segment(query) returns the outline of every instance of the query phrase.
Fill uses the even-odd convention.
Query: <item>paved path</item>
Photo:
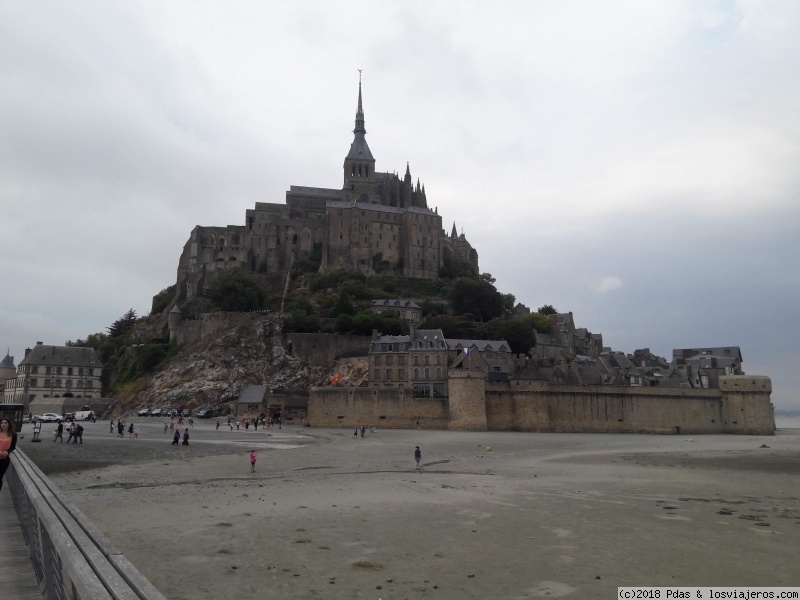
[[[41,596],[28,549],[23,537],[21,528],[5,481],[4,488],[0,492],[0,591],[0,597],[18,600],[41,600]]]

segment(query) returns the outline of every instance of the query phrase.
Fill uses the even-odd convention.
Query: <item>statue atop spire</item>
[[[362,87],[361,82],[362,70],[358,68],[359,76],[359,83],[358,100],[356,117],[355,122],[355,128],[352,133],[356,133],[367,134],[364,126],[364,119],[362,103]]]

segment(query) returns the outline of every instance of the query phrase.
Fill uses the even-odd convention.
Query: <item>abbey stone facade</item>
[[[256,202],[255,207],[246,211],[245,225],[215,227],[195,226],[184,248],[178,265],[177,298],[180,303],[201,293],[221,269],[242,267],[250,271],[263,274],[274,291],[279,291],[293,262],[309,258],[312,254],[321,255],[320,270],[343,269],[370,275],[379,267],[408,278],[436,279],[443,264],[445,251],[478,265],[478,256],[463,234],[459,235],[454,224],[449,234],[442,229],[442,216],[429,207],[424,185],[413,182],[408,163],[403,178],[396,173],[376,171],[376,162],[367,143],[360,80],[353,142],[344,160],[342,188],[336,189],[290,186],[284,204]]]

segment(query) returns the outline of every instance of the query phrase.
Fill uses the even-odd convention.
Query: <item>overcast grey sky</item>
[[[534,309],[546,303],[574,313],[577,324],[603,334],[606,345],[627,352],[644,347],[669,358],[674,347],[741,345],[746,372],[772,376],[776,407],[800,409],[797,310],[800,282],[797,229],[800,224],[800,4],[794,1],[467,2],[309,2],[87,1],[64,3],[25,0],[0,3],[0,201],[2,205],[0,343],[18,360],[38,340],[57,345],[102,330],[131,307],[147,315],[153,294],[174,282],[180,251],[194,225],[244,224],[245,211],[256,202],[282,202],[290,184],[338,188],[353,129],[359,67],[362,71],[367,138],[380,171],[404,171],[407,160],[449,229],[455,221],[479,252],[481,269],[495,275],[498,287]]]

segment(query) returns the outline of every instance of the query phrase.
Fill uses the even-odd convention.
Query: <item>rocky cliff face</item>
[[[311,387],[329,384],[333,374],[341,373],[343,385],[357,385],[367,378],[367,358],[352,358],[325,365],[311,365],[287,353],[278,317],[266,317],[260,321],[223,327],[213,336],[183,346],[167,366],[153,377],[146,389],[138,394],[139,405],[150,407],[172,407],[217,405],[238,398],[243,387],[249,384],[265,384],[272,388],[291,390],[307,390]]]

